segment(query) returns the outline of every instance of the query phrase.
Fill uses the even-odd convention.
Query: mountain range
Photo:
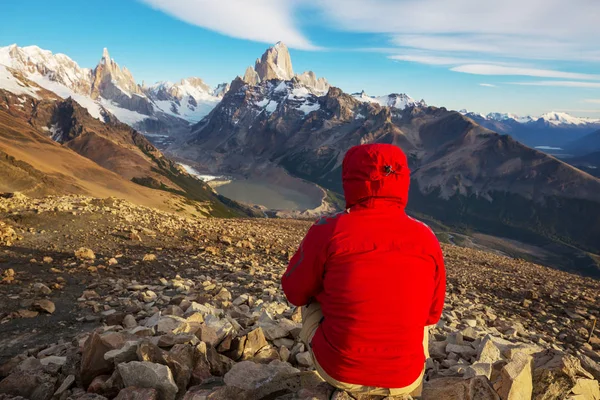
[[[588,274],[598,274],[597,265],[587,253],[600,253],[600,179],[532,147],[563,144],[582,138],[597,128],[594,122],[555,113],[537,119],[493,114],[487,116],[435,107],[401,93],[375,97],[362,93],[347,94],[310,71],[296,75],[286,45],[277,43],[230,83],[211,88],[199,78],[186,78],[177,83],[162,82],[149,86],[137,84],[129,71],[112,60],[106,50],[95,69],[82,69],[68,57],[32,47],[9,46],[0,50],[0,116],[9,130],[4,129],[0,149],[4,154],[4,168],[19,179],[0,180],[4,190],[24,190],[39,194],[62,191],[96,193],[86,186],[89,176],[106,183],[108,178],[80,174],[78,162],[63,163],[58,172],[39,162],[52,152],[54,160],[64,157],[95,167],[124,187],[110,193],[138,191],[151,198],[155,192],[180,205],[192,202],[200,215],[247,215],[253,212],[215,193],[210,187],[191,176],[173,160],[185,162],[204,173],[282,181],[323,188],[324,204],[341,205],[341,163],[347,148],[357,144],[378,142],[395,144],[408,153],[412,183],[408,210],[440,228],[463,232],[475,231],[520,240],[550,249],[578,248],[582,256],[562,266]],[[170,145],[157,148],[137,131],[147,134],[158,133],[171,137]],[[145,205],[146,199],[133,199]]]
[[[526,116],[522,117],[513,114],[497,113],[490,113],[486,115],[461,110],[460,113],[472,119],[479,124],[498,133],[510,135],[517,140],[529,146],[544,149],[551,147],[561,148],[566,147],[594,131],[600,129],[600,119],[583,118],[575,117],[563,112],[550,112],[538,117]]]
[[[124,198],[141,205],[198,216],[227,216],[254,215],[251,210],[216,194],[211,188],[188,173],[177,163],[165,156],[140,133],[103,110],[99,120],[71,97],[64,99],[25,77],[19,72],[0,65],[0,186],[0,191],[7,192],[19,191],[31,196],[42,196],[56,194],[77,194],[101,197],[115,197]]]

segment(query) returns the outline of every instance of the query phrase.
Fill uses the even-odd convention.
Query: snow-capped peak
[[[427,107],[425,100],[416,101],[412,98],[406,94],[393,93],[388,95],[382,96],[370,96],[366,94],[364,90],[359,93],[352,94],[353,97],[360,101],[374,103],[378,104],[382,106],[386,106],[402,110],[408,107]]]
[[[598,122],[599,120],[584,118],[575,117],[563,112],[550,112],[545,114],[544,114],[538,119],[553,125],[585,125],[585,124]]]

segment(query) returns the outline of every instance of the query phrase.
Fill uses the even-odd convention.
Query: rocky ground
[[[297,337],[301,326],[299,311],[288,304],[278,283],[286,264],[311,222],[279,219],[220,219],[192,220],[112,199],[101,200],[75,196],[32,199],[19,195],[0,197],[0,399],[189,399],[352,399],[348,393],[337,391],[321,381],[313,370],[311,357]],[[600,399],[600,339],[593,334],[596,318],[600,316],[600,282],[489,253],[444,244],[448,275],[447,303],[441,321],[432,330],[423,399]]]

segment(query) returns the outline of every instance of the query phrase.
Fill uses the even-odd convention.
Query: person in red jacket
[[[328,382],[338,388],[352,393],[390,396],[406,394],[420,395],[425,363],[428,352],[428,326],[438,323],[444,304],[446,277],[443,255],[437,238],[428,226],[408,216],[405,212],[408,196],[410,176],[406,157],[400,148],[386,143],[354,146],[347,153],[342,164],[343,186],[346,202],[346,211],[330,217],[322,217],[310,228],[282,278],[282,287],[290,303],[302,307],[303,325],[300,337],[310,348],[317,371]]]

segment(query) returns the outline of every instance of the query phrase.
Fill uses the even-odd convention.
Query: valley
[[[308,218],[342,209],[341,162],[346,149],[356,144],[379,142],[399,145],[409,156],[412,184],[408,211],[429,222],[439,235],[451,234],[466,246],[480,247],[586,275],[600,276],[596,255],[600,252],[600,180],[595,176],[596,158],[583,153],[594,146],[598,121],[572,117],[563,113],[547,113],[539,118],[497,114],[482,115],[436,107],[400,93],[372,97],[363,92],[348,95],[311,71],[295,74],[286,44],[276,43],[231,83],[211,87],[199,78],[186,78],[176,83],[160,82],[149,86],[137,84],[131,73],[112,59],[106,49],[95,69],[82,68],[66,56],[53,54],[40,48],[11,46],[0,49],[5,105],[11,121],[18,121],[21,131],[28,125],[41,137],[81,156],[121,177],[123,187],[130,186],[161,200],[152,202],[128,197],[142,204],[198,216],[230,216],[241,215]],[[26,155],[6,146],[3,151],[16,162],[26,161],[46,183],[33,189],[34,179],[23,171],[4,183],[5,191],[23,190],[26,194],[65,193],[106,195],[106,190],[91,189],[88,182],[52,184],[58,189],[39,190],[50,182],[47,170],[35,168],[40,153]]]

